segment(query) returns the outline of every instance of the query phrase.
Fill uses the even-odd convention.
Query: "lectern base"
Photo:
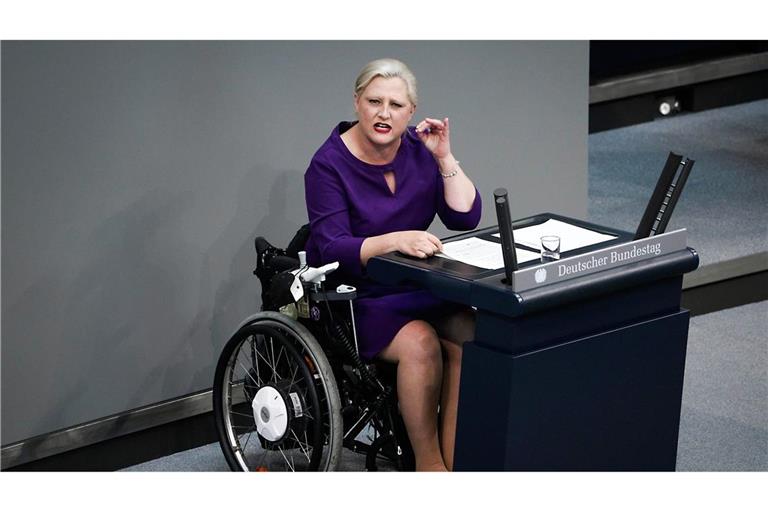
[[[486,346],[480,341],[464,344],[454,469],[461,471],[477,470],[568,471],[671,471],[675,469],[689,318],[689,311],[682,311],[631,324],[609,331],[516,354],[506,353]]]

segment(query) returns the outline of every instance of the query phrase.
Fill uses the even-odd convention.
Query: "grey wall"
[[[497,185],[511,189],[513,217],[549,210],[583,218],[587,217],[587,131],[588,43],[582,42],[3,42],[2,55],[2,445],[11,442],[210,387],[217,352],[243,317],[259,308],[258,283],[250,273],[254,263],[252,241],[258,233],[282,245],[305,219],[302,176],[310,157],[340,119],[353,119],[351,83],[364,62],[382,56],[395,56],[409,63],[419,80],[421,101],[416,116],[450,116],[454,150],[487,202],[482,225],[495,224],[490,196]],[[438,236],[447,233],[441,225],[433,227]]]

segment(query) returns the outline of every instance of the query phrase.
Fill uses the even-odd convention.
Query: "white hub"
[[[274,387],[268,386],[263,386],[256,394],[252,402],[253,415],[255,420],[257,432],[267,440],[272,442],[277,441],[283,437],[287,429],[288,421],[288,412],[285,402],[280,394]]]

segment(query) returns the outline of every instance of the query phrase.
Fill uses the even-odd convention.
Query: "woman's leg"
[[[453,461],[455,441],[456,426],[462,349],[460,345],[447,340],[441,339],[444,350],[444,371],[441,398],[441,420],[440,439],[441,449],[446,466],[449,470],[453,470]]]
[[[397,334],[393,340],[381,353],[379,357],[387,361],[397,363],[397,388],[400,410],[415,454],[416,471],[445,471],[446,467],[442,457],[438,439],[437,422],[437,411],[443,372],[441,346],[436,331],[428,323],[420,320],[414,320],[405,325]]]
[[[440,405],[441,415],[440,441],[444,462],[450,471],[453,467],[457,413],[462,353],[462,346],[464,342],[474,339],[475,322],[474,313],[471,309],[467,309],[436,323],[443,351],[444,362],[443,369],[443,379]]]

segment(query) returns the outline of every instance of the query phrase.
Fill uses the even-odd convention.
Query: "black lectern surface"
[[[679,308],[683,274],[698,267],[698,255],[685,245],[685,230],[633,241],[633,234],[547,213],[512,222],[515,230],[554,219],[616,237],[611,240],[561,254],[562,260],[544,264],[537,260],[521,263],[515,275],[515,289],[503,283],[504,269],[489,270],[442,258],[419,260],[393,253],[370,259],[367,272],[372,279],[389,284],[415,283],[446,299],[476,308],[476,339],[464,345],[454,470],[675,470],[689,312]],[[499,243],[494,227],[450,237],[443,243],[474,237]]]

